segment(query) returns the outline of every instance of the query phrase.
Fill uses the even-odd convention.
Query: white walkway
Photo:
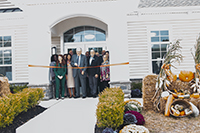
[[[17,129],[17,133],[94,133],[94,128],[96,120],[95,111],[96,113],[96,106],[98,102],[98,98],[91,98],[81,99],[83,98],[75,99],[67,99],[61,100],[56,101],[58,100],[41,101],[40,105],[49,109],[46,110],[42,113],[29,121]],[[142,99],[136,99],[139,100],[142,104]]]
[[[32,119],[17,129],[17,133],[94,133],[94,128],[96,120],[95,114],[96,108],[96,106],[98,102],[98,98],[92,99],[94,98],[90,98],[82,99],[83,98],[76,99],[70,99],[66,99],[57,101],[55,100],[46,101],[42,101],[41,106],[45,107],[49,107],[48,109],[36,117]]]

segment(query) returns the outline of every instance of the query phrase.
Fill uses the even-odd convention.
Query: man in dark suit
[[[97,56],[95,55],[95,51],[93,50],[90,51],[90,56],[88,64],[89,67],[92,67],[90,68],[88,68],[89,86],[90,84],[91,93],[94,99],[96,97],[97,93],[98,77],[99,77],[100,69],[101,68],[95,66],[99,66],[99,60]]]
[[[80,96],[80,84],[81,82],[82,92],[82,98],[86,98],[86,78],[87,74],[86,72],[87,68],[82,68],[80,69],[73,69],[73,76],[75,80],[76,96],[75,98],[79,98]],[[77,48],[76,51],[76,55],[73,55],[72,58],[71,63],[72,67],[87,67],[88,63],[85,55],[82,54],[82,50],[81,48]]]

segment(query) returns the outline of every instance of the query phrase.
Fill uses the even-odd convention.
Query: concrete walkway
[[[45,107],[49,107],[48,109],[39,115],[29,121],[17,129],[17,133],[94,133],[94,128],[96,120],[95,114],[96,108],[96,106],[98,102],[98,98],[93,98],[81,99],[83,98],[75,99],[67,99],[56,101],[58,100],[42,101],[41,106]]]
[[[98,102],[98,98],[91,98],[81,99],[83,98],[76,99],[72,99],[66,98],[68,99],[60,100],[55,100],[41,101],[40,105],[49,109],[46,110],[42,113],[29,121],[17,129],[16,133],[94,133],[94,127],[96,122],[96,118],[95,114],[96,110],[96,106]],[[142,103],[142,99],[136,99],[139,101]]]

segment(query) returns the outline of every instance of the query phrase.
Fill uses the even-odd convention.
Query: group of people
[[[55,54],[51,56],[51,61],[50,66],[54,66],[50,68],[50,79],[52,87],[53,93],[53,98],[54,96],[57,100],[61,97],[63,100],[65,96],[66,97],[73,98],[71,97],[77,98],[81,97],[80,96],[80,86],[82,90],[82,98],[91,97],[96,98],[99,92],[104,91],[102,90],[109,86],[110,77],[109,56],[109,51],[105,51],[105,50],[102,51],[102,55],[100,56],[98,52],[95,52],[92,48],[92,50],[86,52],[84,56],[82,53],[82,49],[77,47],[75,55],[71,49],[68,54],[60,55]],[[98,91],[98,87],[99,89],[101,91]]]

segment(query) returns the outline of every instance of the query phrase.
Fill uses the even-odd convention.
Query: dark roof
[[[140,4],[139,2],[138,8],[145,8],[160,7],[178,7],[193,6],[200,6],[200,0],[140,0]]]

